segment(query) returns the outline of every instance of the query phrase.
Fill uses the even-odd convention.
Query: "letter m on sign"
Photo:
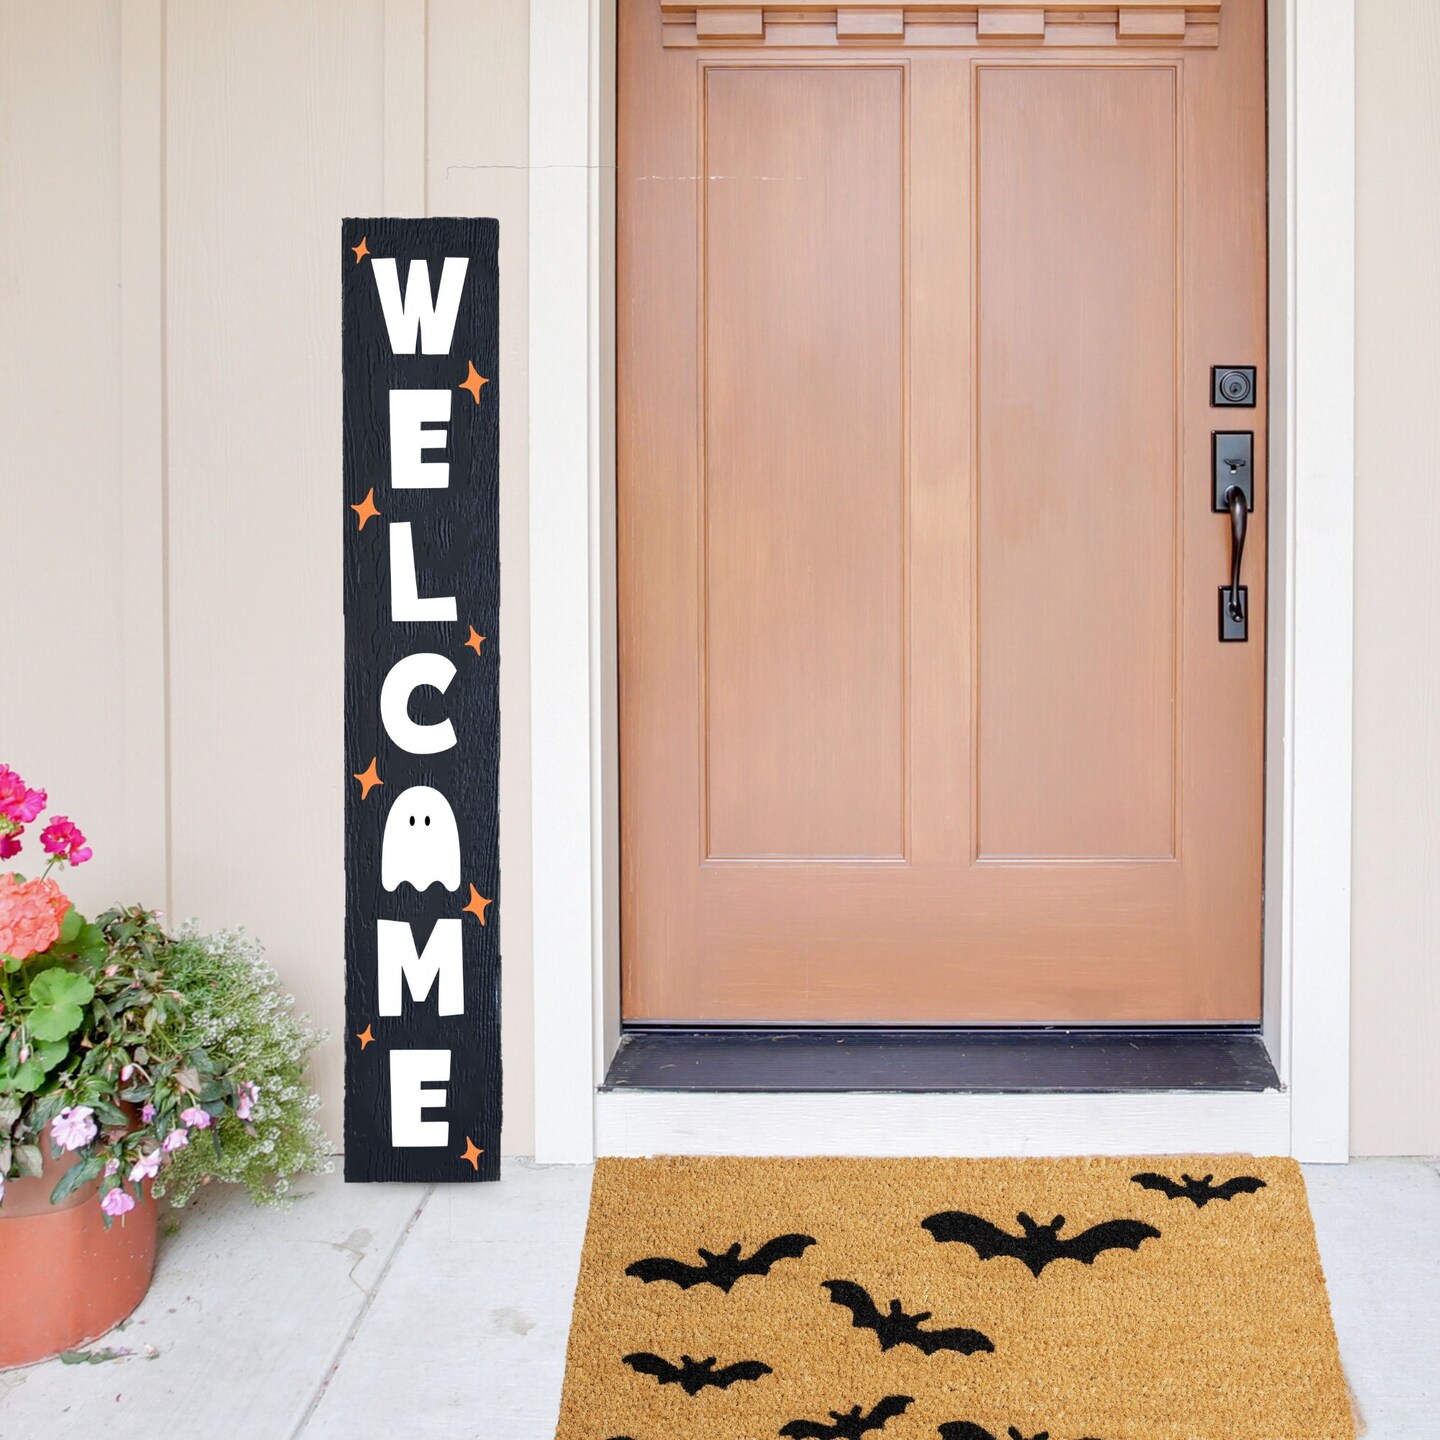
[[[501,917],[498,836],[500,603],[498,537],[498,224],[490,219],[442,218],[415,220],[373,218],[343,221],[340,253],[343,329],[343,495],[336,507],[344,545],[345,683],[342,779],[345,796],[345,1177],[352,1181],[468,1182],[499,1178],[501,1113],[499,981]]]

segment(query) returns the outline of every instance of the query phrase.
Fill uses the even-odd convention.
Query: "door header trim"
[[[666,47],[761,45],[769,47],[879,45],[967,47],[992,45],[1054,47],[1097,46],[1217,46],[1223,0],[1115,0],[1099,11],[1085,0],[1017,0],[997,6],[958,0],[935,0],[920,6],[876,0],[660,0]]]

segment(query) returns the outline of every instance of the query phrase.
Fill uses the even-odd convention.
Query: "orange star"
[[[486,909],[493,901],[481,896],[473,884],[470,884],[470,902],[462,909],[466,913],[473,913],[484,927],[486,923],[485,915]]]
[[[362,1052],[375,1038],[373,1035],[371,1025],[368,1025],[363,1032],[357,1032],[356,1037],[361,1043]]]
[[[369,253],[367,242],[368,237],[362,237],[361,241],[358,245],[351,247],[355,255],[355,263],[359,264]]]
[[[465,380],[456,387],[471,393],[475,403],[479,405],[481,387],[489,383],[488,379],[479,375],[472,361],[468,361],[468,372]]]
[[[478,1158],[485,1153],[483,1149],[475,1146],[473,1140],[467,1135],[467,1146],[462,1155],[462,1159],[471,1163],[473,1169],[478,1172]]]
[[[375,505],[373,498],[374,492],[372,487],[363,501],[350,506],[357,514],[359,520],[358,529],[363,531],[370,518],[378,517],[381,513]]]
[[[352,776],[362,784],[362,800],[367,799],[371,789],[384,783],[378,775],[377,768],[378,757],[374,757],[365,770]]]
[[[469,637],[463,644],[467,647],[473,649],[478,657],[481,653],[481,647],[486,637],[478,634],[472,624],[469,629]]]

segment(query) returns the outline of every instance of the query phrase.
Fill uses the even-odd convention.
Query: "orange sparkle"
[[[469,887],[470,893],[469,903],[462,909],[466,913],[473,913],[484,927],[486,923],[485,913],[492,900],[481,896],[472,883]]]
[[[475,403],[479,405],[481,387],[489,383],[488,379],[479,375],[473,362],[469,360],[467,377],[456,388],[468,391],[472,396]]]
[[[472,624],[469,629],[469,637],[463,642],[464,646],[473,649],[478,657],[481,653],[481,647],[486,637],[477,633]]]
[[[471,1164],[473,1169],[478,1172],[478,1165],[479,1157],[485,1153],[483,1149],[476,1146],[471,1138],[467,1134],[467,1146],[461,1158]]]
[[[377,767],[378,757],[374,757],[367,768],[353,776],[362,786],[362,800],[367,799],[371,789],[384,783],[378,775]]]
[[[361,1032],[357,1032],[356,1037],[361,1043],[362,1052],[375,1038],[372,1032],[372,1026],[367,1024],[365,1030]]]
[[[355,264],[360,263],[364,258],[370,254],[367,242],[368,237],[362,237],[361,242],[357,246],[350,247],[355,255]]]
[[[381,513],[374,503],[374,491],[372,487],[363,501],[350,506],[356,513],[359,520],[358,529],[363,531],[370,518],[378,517]]]

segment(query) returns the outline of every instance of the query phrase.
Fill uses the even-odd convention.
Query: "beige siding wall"
[[[98,857],[75,876],[77,898],[89,908],[136,896],[212,927],[241,923],[264,940],[296,999],[334,1033],[315,1069],[338,1140],[343,1068],[341,601],[339,219],[346,214],[430,213],[498,215],[502,238],[503,819],[506,1150],[531,1150],[525,338],[527,6],[450,0],[176,0],[54,6],[35,0],[0,0],[0,527],[6,564],[23,555],[27,581],[0,594],[6,629],[23,637],[18,671],[0,681],[0,757],[52,786],[56,803],[86,824]],[[150,304],[123,303],[150,284]]]
[[[0,0],[0,551],[27,574],[0,597],[7,632],[20,646],[0,685],[0,756],[50,784],[58,804],[88,825],[98,859],[74,878],[82,905],[140,896],[212,926],[242,922],[264,939],[299,1001],[338,1035],[343,1027],[342,974],[338,217],[352,212],[495,214],[502,223],[502,570],[504,581],[502,860],[505,876],[506,1149],[531,1148],[525,343],[527,5],[426,0],[131,0],[61,6]],[[1429,0],[1367,0],[1359,6],[1359,364],[1354,1051],[1354,1147],[1358,1153],[1440,1152],[1440,564],[1440,269],[1440,9]],[[337,1039],[320,1059],[317,1076],[338,1135],[342,1053]]]
[[[1358,1153],[1440,1153],[1440,263],[1440,6],[1433,0],[1362,0],[1358,6],[1356,646],[1352,1148]]]

